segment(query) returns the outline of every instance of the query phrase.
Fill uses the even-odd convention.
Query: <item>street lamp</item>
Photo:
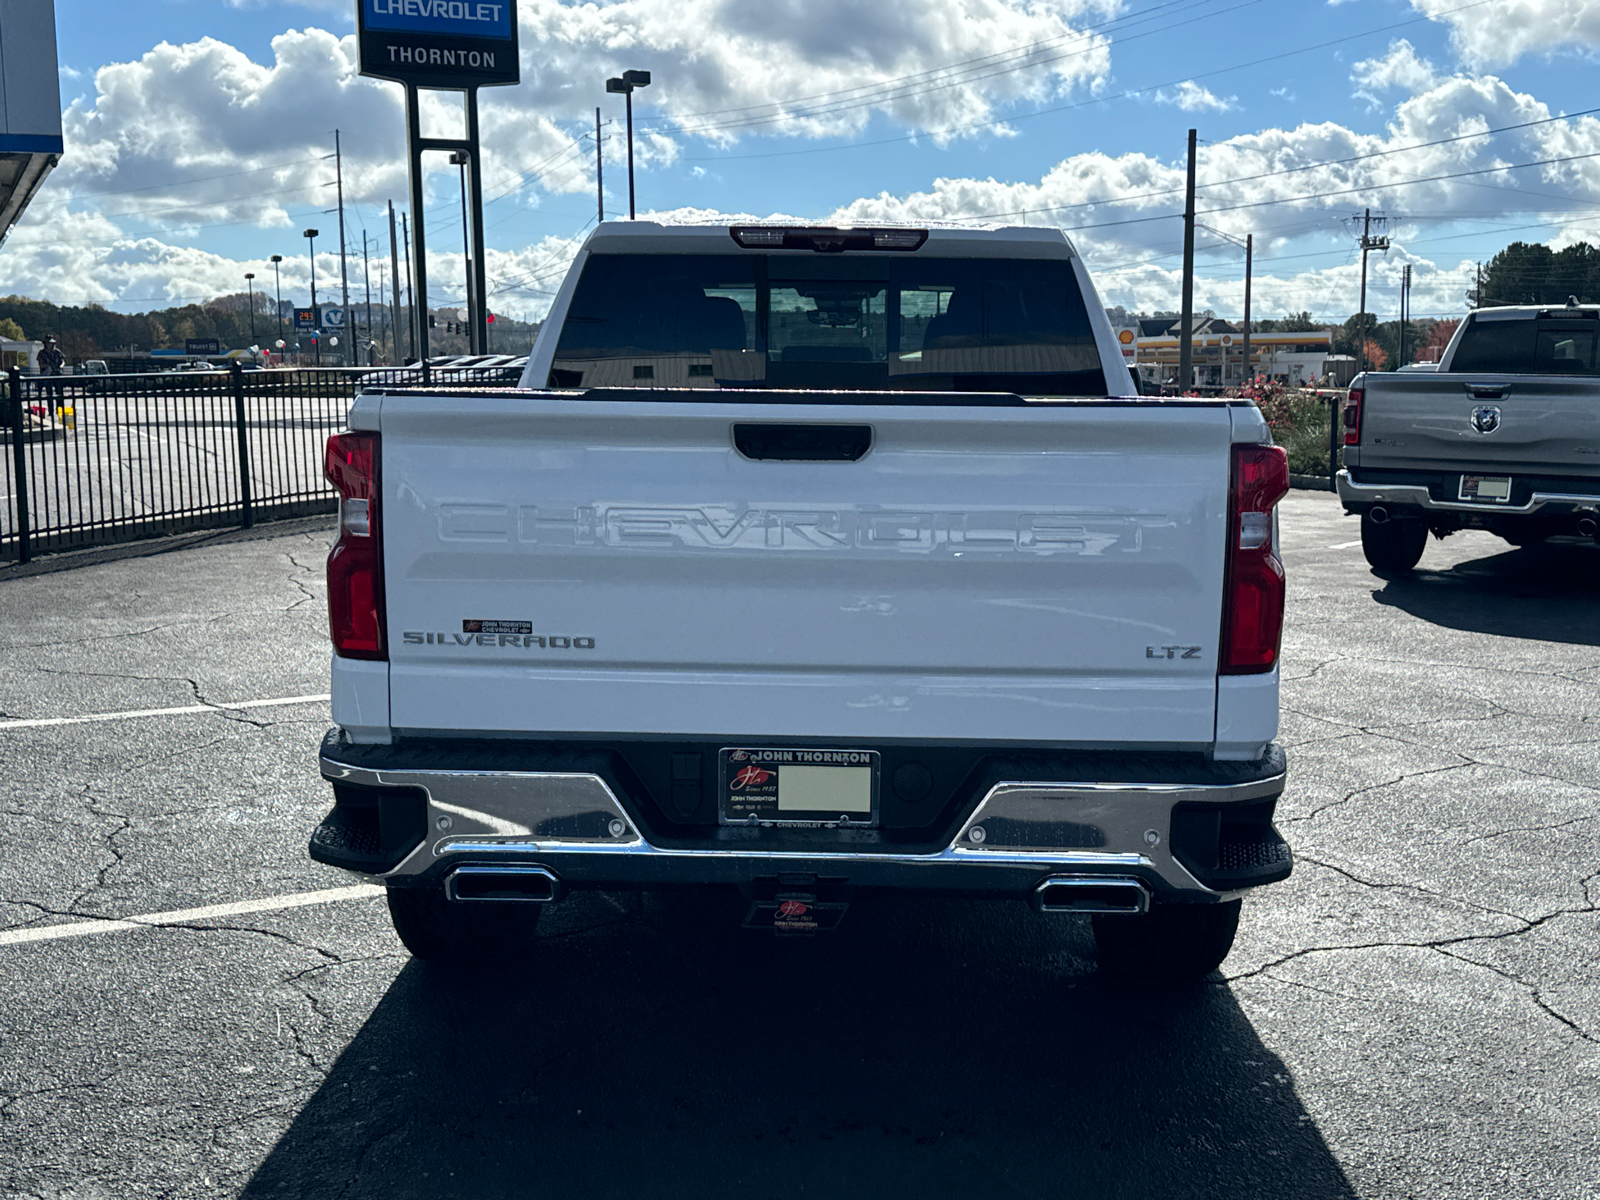
[[[282,309],[281,294],[281,280],[280,265],[283,260],[283,255],[272,255],[270,261],[274,265],[276,288],[278,339],[278,349],[283,349]]]
[[[633,148],[633,137],[631,111],[631,95],[635,89],[648,86],[651,82],[650,71],[628,70],[620,77],[609,78],[606,82],[607,93],[624,94],[626,106],[628,185],[629,193],[629,220],[635,219]]]
[[[303,236],[308,240],[309,248],[308,252],[310,263],[310,306],[315,314],[317,310],[315,284],[315,269],[314,240],[319,234],[319,230],[311,227],[303,231]],[[320,366],[320,336],[314,339],[317,366]],[[320,334],[320,317],[317,316],[318,330]]]
[[[249,299],[249,303],[251,339],[253,345],[256,341],[256,334],[254,320],[253,287],[253,281],[255,274],[246,272],[245,276],[247,283],[247,292]]]
[[[474,274],[469,243],[465,167],[470,161],[470,154],[464,150],[456,150],[451,153],[449,160],[452,165],[457,165],[460,170],[463,229],[463,245],[466,286],[465,291],[468,301],[468,352],[475,354],[480,352],[476,344],[476,335]]]

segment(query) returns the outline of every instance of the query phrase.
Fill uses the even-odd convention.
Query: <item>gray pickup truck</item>
[[[1595,537],[1600,521],[1600,307],[1573,303],[1558,307],[1500,307],[1475,310],[1459,326],[1435,372],[1365,373],[1354,379],[1343,414],[1344,468],[1338,475],[1338,492],[1347,512],[1360,515],[1363,550],[1370,565],[1383,571],[1410,571],[1419,561],[1430,531],[1439,539],[1464,528],[1486,529],[1518,547],[1556,536]]]

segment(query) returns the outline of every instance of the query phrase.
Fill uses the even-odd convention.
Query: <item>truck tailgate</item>
[[[381,398],[383,525],[391,723],[398,731],[771,737],[1004,740],[1034,745],[1200,745],[1213,740],[1232,415],[1226,406],[1069,403],[1023,407],[924,407],[590,401],[523,395]],[[870,427],[872,448],[855,462],[750,459],[734,447],[734,425],[779,423]]]
[[[1502,375],[1482,372],[1441,374],[1367,374],[1359,456],[1345,450],[1347,463],[1365,469],[1439,470],[1445,468],[1571,476],[1600,476],[1600,407],[1594,380],[1570,376]]]

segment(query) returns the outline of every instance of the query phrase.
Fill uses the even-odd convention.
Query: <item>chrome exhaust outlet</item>
[[[1592,518],[1586,517],[1579,520],[1577,528],[1580,536],[1593,538],[1600,529],[1600,525]]]
[[[1127,914],[1134,915],[1148,912],[1151,898],[1149,889],[1139,879],[1123,877],[1059,875],[1047,878],[1034,890],[1035,903],[1039,910],[1046,913]]]
[[[557,876],[543,867],[531,866],[459,866],[447,876],[444,888],[450,901],[482,901],[552,903],[562,898],[562,884]]]
[[[1374,524],[1383,525],[1389,521],[1390,515],[1386,507],[1379,505],[1375,505],[1369,510],[1369,514]]]

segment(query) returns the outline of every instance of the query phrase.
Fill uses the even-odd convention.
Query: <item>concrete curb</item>
[[[1335,490],[1327,477],[1322,475],[1308,475],[1291,473],[1289,477],[1291,487],[1297,489],[1330,492]]]

